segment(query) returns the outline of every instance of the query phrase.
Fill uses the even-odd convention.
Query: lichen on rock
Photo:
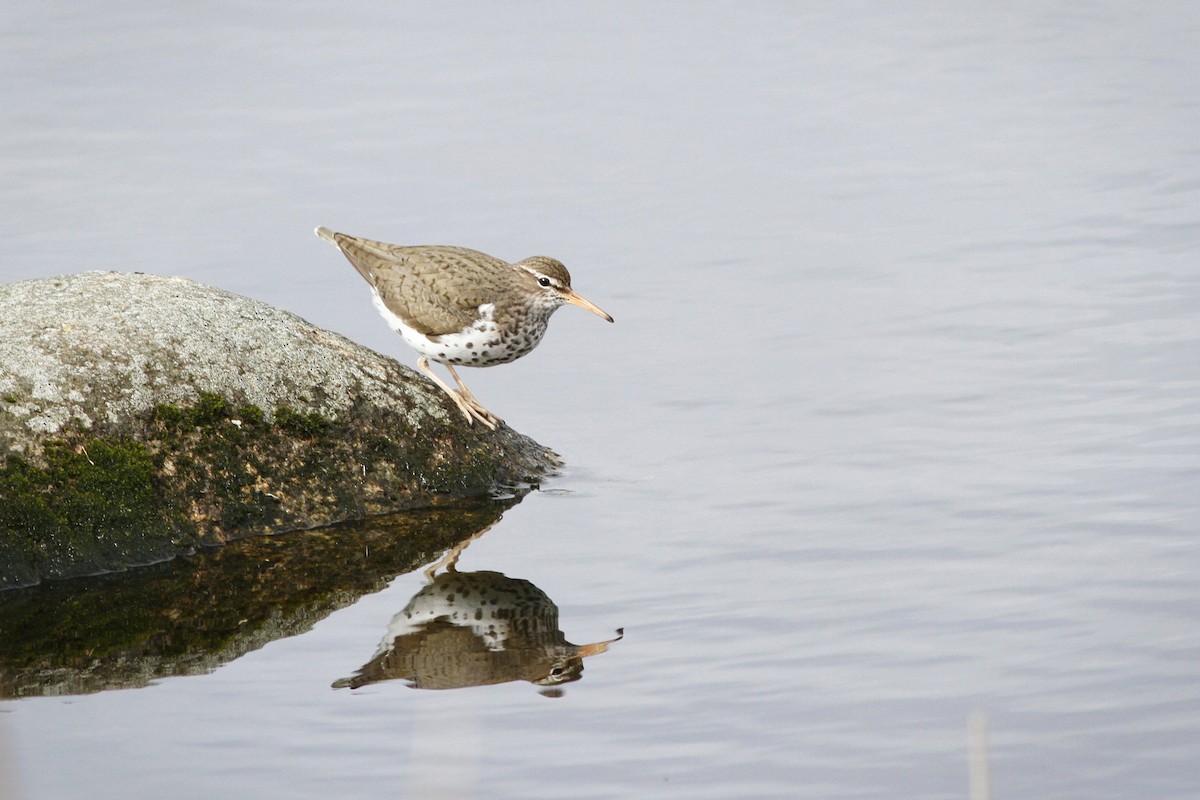
[[[467,424],[443,394],[415,372],[386,357],[266,304],[184,279],[125,273],[87,273],[0,286],[0,338],[5,350],[0,373],[0,587],[28,584],[44,578],[108,571],[248,535],[306,528],[494,492],[506,486],[535,481],[555,465],[553,453],[506,427],[494,432]]]

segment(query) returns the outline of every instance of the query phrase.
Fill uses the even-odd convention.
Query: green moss
[[[34,466],[11,454],[0,472],[0,495],[6,499],[0,506],[0,583],[20,582],[31,574],[58,576],[133,563],[145,563],[166,556],[177,525],[158,499],[154,461],[145,445],[131,441],[113,441],[92,437],[71,445],[63,441],[48,443],[45,449],[46,467]]]
[[[154,506],[155,495],[153,484],[155,471],[151,457],[145,446],[136,442],[112,442],[94,438],[77,450],[61,445],[47,446],[46,454],[50,465],[50,475],[62,499],[57,509],[59,516],[81,532],[89,534],[113,528],[130,528],[151,523],[147,511]]]
[[[274,424],[268,425],[262,408],[249,404],[233,407],[221,396],[203,392],[191,408],[159,406],[154,411],[148,437],[156,446],[156,462],[161,468],[170,462],[173,475],[169,489],[177,495],[179,503],[200,512],[213,523],[207,533],[216,541],[286,525],[285,515],[298,513],[295,501],[281,511],[284,496],[293,501],[299,496],[327,495],[344,484],[338,477],[344,468],[331,453],[334,443],[327,435],[333,423],[316,413],[303,413],[283,405],[275,410]],[[349,502],[348,498],[338,496],[337,503]]]
[[[235,405],[218,394],[202,393],[192,406],[161,404],[132,426],[135,438],[106,438],[77,430],[62,433],[62,441],[46,445],[43,462],[32,463],[13,456],[0,466],[0,588],[86,572],[102,572],[171,557],[199,545],[218,544],[248,535],[307,527],[494,491],[498,481],[515,480],[506,451],[469,433],[462,439],[434,427],[410,429],[400,417],[373,409],[349,409],[336,420],[283,405],[274,409],[271,423],[258,405]]]
[[[9,403],[14,404],[18,402],[19,398],[15,395],[11,393],[7,393],[3,395],[3,401]]]
[[[254,426],[260,425],[264,422],[265,416],[261,408],[255,405],[244,405],[239,407],[236,413],[238,418],[243,424]]]
[[[0,476],[0,494],[5,500],[0,506],[0,531],[5,538],[13,536],[13,550],[16,544],[28,542],[32,537],[33,532],[54,529],[58,523],[52,508],[50,489],[52,482],[48,472],[34,467],[18,456],[9,455]],[[0,540],[1,548],[4,540]]]
[[[187,419],[187,412],[183,409],[177,406],[163,403],[155,405],[151,412],[151,419],[160,422],[171,425],[176,425],[181,424]]]
[[[281,406],[275,410],[275,423],[278,428],[290,434],[307,438],[311,438],[321,435],[329,428],[330,422],[319,414],[315,413],[302,414],[287,406]]]
[[[157,404],[152,411],[152,419],[174,426],[196,428],[211,427],[231,417],[228,403],[221,395],[210,392],[200,392],[196,403],[189,407],[183,408],[169,404]],[[243,408],[254,408],[252,405]]]
[[[209,392],[200,392],[197,402],[190,410],[190,423],[197,427],[209,427],[229,418],[229,408],[225,398],[218,394]]]

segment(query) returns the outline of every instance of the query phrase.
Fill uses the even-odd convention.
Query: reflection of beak
[[[581,657],[586,657],[606,652],[609,645],[615,642],[620,641],[623,637],[623,628],[617,630],[617,636],[612,639],[600,642],[579,646],[578,653]]]
[[[578,306],[594,313],[610,322],[614,321],[612,317],[594,304],[573,291],[568,289],[564,293],[567,302]]]

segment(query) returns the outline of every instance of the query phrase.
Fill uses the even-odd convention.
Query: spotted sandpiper
[[[613,639],[581,645],[569,643],[560,628],[558,607],[543,591],[530,582],[490,571],[460,572],[453,570],[434,577],[394,616],[374,656],[354,676],[335,681],[332,688],[357,688],[386,680],[405,679],[413,688],[444,689],[491,685],[520,680],[550,688],[582,678],[585,658],[606,652],[609,646],[624,636],[620,628]]]
[[[492,256],[466,248],[449,246],[404,246],[359,238],[318,227],[315,234],[338,247],[372,289],[374,304],[390,326],[419,354],[418,367],[450,396],[471,424],[476,420],[493,430],[503,421],[478,403],[454,369],[454,365],[482,367],[508,363],[530,352],[542,339],[553,311],[570,302],[613,322],[612,317],[572,290],[569,273],[562,263],[546,256],[534,256],[512,264]],[[448,386],[429,368],[430,359],[445,364],[459,389]]]

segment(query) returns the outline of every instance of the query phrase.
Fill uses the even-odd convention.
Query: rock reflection
[[[562,693],[552,688],[582,678],[584,658],[601,653],[624,634],[619,629],[615,639],[583,645],[569,644],[559,627],[559,610],[547,595],[530,582],[490,571],[457,572],[452,563],[447,572],[434,577],[432,569],[426,572],[429,581],[389,623],[387,632],[375,655],[354,676],[336,681],[333,688],[357,688],[378,682],[401,679],[414,689],[448,689],[526,681],[545,688],[542,693],[554,697]]]
[[[395,576],[420,568],[448,549],[489,529],[520,496],[501,500],[476,500],[321,529],[245,539],[191,556],[118,574],[47,582],[33,587],[0,591],[0,698],[88,693],[109,689],[145,686],[160,677],[208,672],[274,640],[303,633],[328,614],[386,586]]]

